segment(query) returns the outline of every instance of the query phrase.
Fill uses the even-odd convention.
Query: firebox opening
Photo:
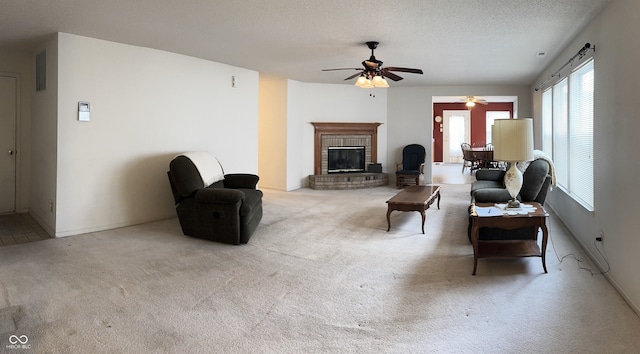
[[[328,173],[344,173],[365,172],[365,146],[342,146],[340,147],[328,147]]]

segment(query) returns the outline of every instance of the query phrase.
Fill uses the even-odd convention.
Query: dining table
[[[490,168],[495,161],[493,159],[493,150],[488,150],[484,148],[471,148],[472,153],[474,160],[474,165],[480,168]]]

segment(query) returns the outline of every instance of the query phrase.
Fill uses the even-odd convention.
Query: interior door
[[[0,213],[10,213],[15,211],[16,166],[15,150],[16,140],[17,100],[17,79],[14,77],[0,76]]]
[[[470,143],[470,111],[466,110],[443,110],[443,163],[462,163],[463,159],[461,145],[464,142]]]

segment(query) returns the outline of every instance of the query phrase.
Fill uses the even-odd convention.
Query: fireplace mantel
[[[371,138],[371,163],[377,163],[377,128],[383,123],[341,123],[315,122],[311,122],[315,129],[314,140],[314,174],[318,175],[322,174],[322,139],[323,135],[369,135]]]

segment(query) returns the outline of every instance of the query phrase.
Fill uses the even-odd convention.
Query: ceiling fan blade
[[[361,75],[363,73],[357,73],[355,74],[350,76],[344,79],[345,81],[348,80],[352,79]]]
[[[423,74],[423,71],[420,69],[409,68],[397,67],[385,67],[384,69],[388,71],[394,71],[412,73],[419,74]]]
[[[386,70],[386,68],[382,70],[382,75],[394,81],[399,81],[403,79],[403,78],[397,75]]]
[[[488,103],[485,99],[477,98],[473,96],[468,96],[465,98],[457,101],[454,103],[466,103],[464,104],[470,103],[477,104],[488,105]]]
[[[360,71],[344,79],[345,80],[350,80],[359,76],[365,76],[371,80],[379,75],[380,75],[394,81],[400,81],[404,78],[391,72],[394,71],[418,74],[424,74],[421,69],[398,67],[384,67],[383,62],[377,59],[374,55],[374,49],[377,49],[378,42],[366,42],[367,46],[371,49],[371,55],[369,59],[361,62],[363,68],[342,68],[322,69],[322,71],[352,70]]]
[[[333,69],[322,69],[322,71],[329,71],[346,70],[362,70],[362,68],[335,68]]]

